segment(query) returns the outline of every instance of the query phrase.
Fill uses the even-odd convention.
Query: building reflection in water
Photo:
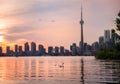
[[[37,80],[41,79],[46,80],[50,79],[59,80],[81,80],[79,79],[80,77],[80,67],[77,67],[81,65],[79,63],[78,65],[79,59],[75,60],[71,59],[63,58],[60,59],[52,57],[48,58],[43,57],[39,58],[40,57],[36,58],[23,58],[25,57],[21,58],[14,58],[10,57],[12,58],[4,58],[1,60],[0,61],[0,78],[4,79],[5,80]]]
[[[17,58],[13,57],[9,58],[1,57],[0,60],[0,80],[12,80],[16,81],[17,80],[19,81],[24,80],[28,81],[29,79],[31,81],[35,80],[39,81],[37,84],[42,80],[44,81],[45,80],[56,81],[58,82],[65,81],[65,84],[67,84],[66,81],[69,81],[69,83],[74,84],[84,84],[89,83],[87,84],[105,83],[119,83],[120,79],[120,61],[103,61],[97,60],[93,57],[19,57]],[[16,83],[12,83],[10,84],[14,84]]]
[[[84,84],[84,60],[85,59],[81,58],[81,80],[82,84]]]

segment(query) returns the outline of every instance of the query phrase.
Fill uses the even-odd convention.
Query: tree
[[[115,34],[117,35],[115,36],[117,40],[119,40],[120,42],[120,11],[118,14],[118,18],[117,16],[115,23],[116,21],[116,28],[117,26],[116,30],[119,32]]]
[[[116,25],[117,29],[119,32],[120,35],[120,11],[118,14],[118,18],[116,18]]]
[[[115,39],[116,33],[114,29],[111,30],[111,36],[112,34],[111,38],[112,37],[113,44],[115,44],[116,37]]]

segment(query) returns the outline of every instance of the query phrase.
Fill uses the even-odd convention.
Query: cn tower
[[[83,9],[81,4],[81,18],[80,22],[81,28],[81,36],[80,49],[80,55],[83,55],[84,53],[84,42],[83,29],[83,23],[84,25],[83,16]]]

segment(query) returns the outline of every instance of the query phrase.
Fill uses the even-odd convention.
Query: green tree
[[[118,28],[116,28],[118,32],[118,35],[116,32],[116,36],[115,36],[117,40],[118,38],[120,42],[120,11],[118,14],[118,18],[117,16],[115,23],[116,21],[116,27]]]
[[[111,30],[112,40],[115,46],[115,42],[116,38],[114,37],[116,37],[116,33],[114,29]]]
[[[118,16],[116,19],[116,25],[117,29],[119,32],[120,35],[120,13],[119,11]]]

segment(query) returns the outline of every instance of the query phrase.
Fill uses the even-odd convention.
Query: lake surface
[[[78,56],[70,57],[59,56],[58,58],[57,56],[55,57],[15,57],[1,57],[0,60],[0,84],[109,84],[115,84],[120,83],[120,60],[116,60],[109,61],[111,60],[106,61],[102,60],[96,60],[94,57],[90,56],[86,57],[82,56],[83,57]]]

